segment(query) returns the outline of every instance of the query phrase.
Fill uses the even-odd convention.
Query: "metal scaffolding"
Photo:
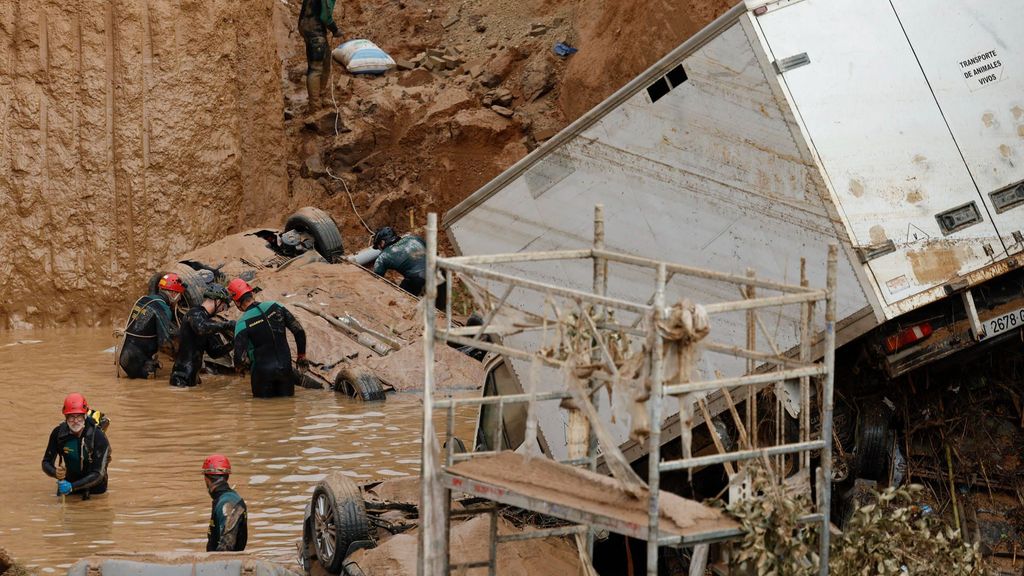
[[[755,460],[765,463],[780,481],[795,471],[807,475],[806,490],[810,491],[812,455],[818,453],[816,510],[803,520],[819,525],[820,574],[828,573],[832,451],[833,375],[835,339],[836,246],[829,246],[826,289],[809,288],[802,262],[800,286],[679,265],[606,250],[603,209],[596,206],[593,245],[587,249],[443,258],[437,257],[437,218],[428,215],[426,278],[444,277],[448,297],[443,319],[433,309],[437,287],[428,281],[424,305],[424,378],[421,517],[419,575],[447,575],[453,570],[485,567],[494,575],[499,542],[575,534],[584,561],[589,562],[595,530],[603,529],[647,541],[647,576],[657,576],[659,546],[694,546],[742,535],[737,523],[659,489],[662,474],[722,464],[730,477],[733,497],[757,497],[743,491],[743,468]],[[532,379],[542,368],[562,379],[554,389],[539,392],[534,383],[524,383],[522,393],[479,397],[435,397],[435,347],[439,342],[467,346],[530,362]],[[434,425],[435,411],[446,411],[445,439],[451,438],[458,406],[490,407],[498,412],[496,437],[502,437],[503,409],[516,404],[529,405],[525,443],[515,452],[496,449],[455,454],[450,442],[443,452]],[[492,500],[489,558],[453,566],[448,556],[452,490]],[[646,482],[633,470],[609,431],[605,416],[598,411],[597,393],[603,389],[626,391],[632,433],[646,442],[649,455]],[[535,404],[554,401],[568,411],[569,458],[556,463],[537,450]],[[530,262],[591,259],[594,273],[590,290],[576,289],[526,277]],[[561,518],[574,526],[498,536],[498,503]],[[666,302],[666,286],[685,277],[733,286],[738,299],[719,302]],[[470,327],[453,325],[451,292],[456,279],[500,298],[486,298],[483,325]],[[643,302],[608,295],[609,266],[637,267],[653,272],[652,295]],[[762,320],[764,310],[798,307],[799,344],[782,350]],[[551,486],[530,485],[530,478],[541,472],[552,477],[565,476],[581,487],[598,486],[620,496],[614,503],[589,501]],[[661,431],[669,398],[680,401],[681,458],[662,458]],[[698,379],[694,362],[698,352],[730,356],[746,368],[743,374]],[[717,316],[730,316],[746,324],[746,343],[713,342],[706,337]],[[714,428],[708,400],[712,394],[723,400],[739,438],[728,447]],[[690,431],[705,423],[717,453],[693,455]],[[533,310],[509,310],[508,297],[516,290],[530,292],[541,305]],[[542,347],[515,345],[506,336],[534,331],[544,335]],[[759,392],[774,384],[776,403],[758,408]],[[762,433],[762,415],[774,408],[775,435]],[[673,523],[673,505],[693,512],[692,522]],[[783,425],[786,410],[799,424],[799,438]],[[823,326],[815,330],[815,303],[825,302]],[[615,480],[596,475],[599,456]],[[770,350],[758,350],[758,333]],[[783,408],[786,390],[793,405]]]

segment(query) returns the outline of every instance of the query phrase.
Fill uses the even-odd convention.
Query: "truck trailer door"
[[[756,18],[777,71],[830,185],[835,206],[873,282],[886,318],[892,318],[942,296],[932,289],[993,262],[1003,249],[986,204],[982,201],[889,0],[805,0],[766,13]]]
[[[962,0],[938,3],[931,0],[893,0],[893,5],[962,156],[1007,250],[1013,254],[1024,248],[1024,100],[1024,6],[1019,0]]]

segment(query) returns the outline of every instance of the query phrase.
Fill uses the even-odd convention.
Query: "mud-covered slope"
[[[306,115],[304,52],[294,24],[301,0],[0,0],[0,243],[0,327],[103,324],[120,317],[159,264],[238,229],[277,223],[300,206],[316,205],[328,210],[342,227],[350,252],[365,245],[367,229],[391,223],[403,231],[423,227],[426,211],[445,212],[727,9],[733,0],[687,0],[660,4],[638,0],[349,0],[337,3],[336,18],[347,38],[369,38],[403,61],[430,50],[455,51],[462,63],[448,70],[398,70],[379,78],[353,77],[334,67],[334,102],[323,116]],[[557,41],[577,46],[580,52],[562,60],[551,51]]]
[[[132,1],[118,0],[3,0],[0,4],[0,237],[4,249],[0,257],[0,327],[70,322],[81,325],[108,322],[111,305],[130,299],[157,264],[263,215],[257,205],[269,191],[286,188],[280,72],[271,30],[275,0]]]

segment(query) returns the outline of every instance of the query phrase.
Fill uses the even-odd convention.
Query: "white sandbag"
[[[332,51],[332,58],[345,67],[351,74],[381,74],[395,67],[395,61],[372,41],[364,39],[357,39],[345,42]]]

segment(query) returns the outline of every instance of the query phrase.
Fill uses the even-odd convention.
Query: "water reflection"
[[[390,395],[386,404],[365,405],[329,392],[298,389],[294,398],[252,401],[247,379],[205,376],[201,387],[186,390],[170,388],[164,381],[116,379],[108,330],[60,330],[0,334],[0,417],[8,437],[0,479],[5,491],[0,508],[0,541],[16,558],[44,573],[59,572],[82,556],[120,551],[204,551],[210,501],[203,484],[199,466],[210,452],[224,452],[233,463],[232,482],[247,501],[251,513],[248,551],[274,561],[293,562],[303,509],[316,482],[331,470],[342,470],[359,482],[418,473],[419,457],[420,400],[413,394]],[[107,413],[113,422],[109,431],[113,455],[109,493],[85,501],[70,496],[64,506],[55,495],[55,483],[39,470],[49,431],[62,420],[60,409],[64,396],[73,390],[84,393],[91,405]],[[458,433],[466,439],[473,431],[470,417],[457,418]]]

